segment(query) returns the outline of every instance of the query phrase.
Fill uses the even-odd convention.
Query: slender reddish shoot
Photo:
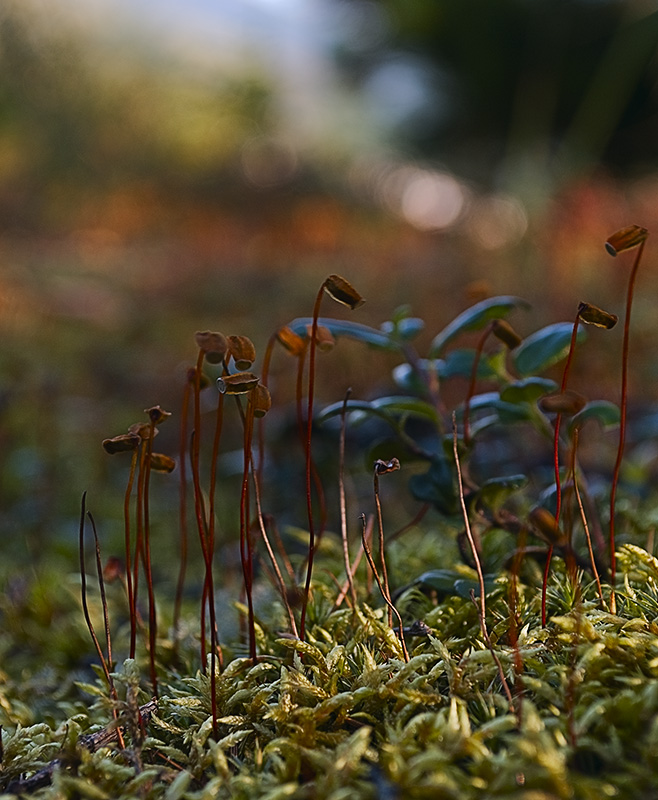
[[[306,620],[311,583],[314,556],[316,544],[315,539],[315,526],[313,518],[312,483],[312,451],[311,447],[312,437],[314,391],[315,383],[315,363],[320,305],[325,292],[338,302],[348,306],[353,310],[363,304],[364,300],[348,281],[337,275],[330,275],[323,283],[318,292],[314,305],[310,337],[308,387],[307,420],[305,448],[306,460],[306,499],[309,530],[309,543],[307,569],[302,605],[300,624],[300,637],[303,641],[305,637]]]
[[[613,234],[606,242],[606,250],[613,256],[638,246],[628,282],[623,334],[619,437],[617,454],[611,483],[609,537],[611,585],[610,606],[611,613],[616,613],[616,596],[615,592],[616,574],[615,530],[615,518],[616,496],[625,444],[628,388],[628,371],[631,311],[637,274],[648,235],[648,230],[639,226],[631,226]]]

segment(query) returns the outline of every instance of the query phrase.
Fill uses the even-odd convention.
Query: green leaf
[[[470,412],[478,411],[484,409],[491,409],[495,408],[495,404],[500,400],[500,396],[498,392],[493,391],[475,395],[470,398],[469,406]],[[457,410],[457,415],[458,419],[462,419],[465,404],[461,404]]]
[[[521,345],[514,351],[513,358],[515,366],[519,373],[526,375],[544,370],[563,359],[568,354],[574,323],[568,322],[552,324],[535,332],[525,339]],[[577,338],[579,342],[587,338],[584,329],[579,328]]]
[[[470,599],[471,591],[473,591],[475,597],[480,597],[480,590],[479,581],[473,579],[461,578],[455,581],[454,588],[456,594],[466,599]],[[489,592],[494,588],[496,576],[494,575],[484,575],[484,582],[485,594]]]
[[[499,399],[491,406],[497,411],[499,419],[502,424],[507,424],[534,420],[535,416],[532,405],[525,403],[509,403]]]
[[[456,513],[457,505],[452,471],[446,458],[437,455],[426,473],[412,476],[409,482],[409,487],[412,494],[419,501],[433,504],[436,509],[442,513],[448,515]]]
[[[529,377],[521,380],[510,383],[501,390],[500,395],[500,399],[508,403],[532,403],[546,394],[556,391],[558,387],[557,383],[550,379],[538,377]]]
[[[383,419],[391,425],[395,425],[395,420],[383,410],[374,409],[369,401],[355,400],[348,400],[346,407],[346,413],[350,415],[350,423],[355,424],[363,420],[364,415],[368,414],[377,416]],[[333,417],[340,416],[343,410],[344,402],[339,401],[324,408],[317,416],[317,422],[322,423]]]
[[[474,591],[476,597],[480,595],[478,579],[464,577],[464,574],[456,570],[444,569],[429,570],[422,574],[414,581],[414,585],[424,586],[446,595],[455,595],[470,599],[470,590]],[[485,592],[491,591],[495,585],[496,574],[484,574]]]
[[[498,509],[510,495],[526,486],[528,482],[528,477],[520,473],[515,475],[499,477],[488,480],[481,486],[477,493],[480,501],[485,505],[494,510]]]
[[[528,309],[530,305],[523,299],[512,296],[499,296],[484,300],[466,310],[457,317],[434,338],[430,347],[430,356],[438,356],[450,341],[462,333],[482,329],[490,320],[503,318],[516,308]]]
[[[501,400],[499,392],[486,392],[472,397],[469,406],[471,414],[481,411],[495,411],[496,420],[488,420],[487,427],[496,421],[505,424],[534,420],[534,409],[527,403],[511,403]],[[457,409],[458,420],[463,418],[465,403]],[[470,433],[474,436],[476,424],[475,420]]]
[[[390,336],[384,332],[359,323],[352,322],[348,320],[341,320],[330,318],[318,318],[318,325],[324,326],[336,337],[348,337],[369,345],[388,350],[399,351],[399,344]],[[309,317],[294,319],[288,326],[296,334],[305,338],[308,334],[308,326],[312,325],[313,320]]]
[[[438,419],[436,408],[427,402],[416,398],[403,396],[391,396],[384,397],[371,401],[372,408],[378,410],[384,410],[393,414],[403,414],[428,419],[435,423]]]
[[[437,360],[436,364],[439,378],[446,379],[457,377],[470,378],[472,373],[476,352],[474,349],[457,349],[448,353],[444,359]],[[486,355],[484,355],[479,360],[477,368],[477,377],[480,379],[486,379],[494,377],[496,373],[492,368]]]
[[[399,396],[391,396],[377,399],[373,401],[349,400],[346,405],[342,400],[325,407],[318,416],[318,421],[322,422],[332,417],[338,416],[342,413],[344,405],[347,413],[360,412],[376,415],[394,425],[397,417],[404,415],[420,417],[436,422],[438,418],[436,410],[432,405],[422,400],[413,397]]]
[[[435,569],[422,574],[413,582],[417,585],[423,585],[438,592],[446,594],[453,594],[456,580],[463,579],[463,575],[455,570],[443,569]]]
[[[401,364],[394,368],[392,373],[394,382],[402,389],[416,395],[426,394],[427,386],[420,375],[432,372],[440,379],[445,380],[457,377],[469,379],[471,377],[475,355],[475,349],[457,349],[448,353],[444,359],[419,359],[415,367],[408,363]],[[478,364],[477,377],[481,379],[493,379],[498,374],[497,367],[491,362],[497,357],[496,353],[482,356]]]
[[[612,402],[601,400],[588,402],[584,408],[570,419],[568,429],[569,435],[572,435],[576,427],[580,428],[589,420],[594,420],[600,423],[604,429],[609,429],[618,426],[620,422],[620,410],[618,406]]]

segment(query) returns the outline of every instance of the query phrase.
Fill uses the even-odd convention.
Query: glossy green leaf
[[[475,597],[480,597],[480,588],[479,581],[473,579],[461,578],[455,581],[454,588],[455,593],[460,596],[467,599],[471,597],[471,591]],[[493,590],[495,583],[496,575],[484,575],[484,580],[485,594]]]
[[[476,351],[472,349],[458,349],[450,352],[442,359],[437,361],[437,368],[439,377],[443,379],[448,379],[458,377],[469,379],[472,374]],[[490,365],[486,354],[479,359],[477,370],[477,378],[484,379],[495,377],[495,372]]]
[[[509,384],[500,391],[500,399],[508,403],[533,403],[541,397],[546,394],[556,391],[558,387],[557,383],[550,379],[532,376]]]
[[[446,569],[434,569],[426,572],[420,575],[414,582],[416,585],[420,585],[434,590],[440,593],[449,595],[454,593],[455,582],[463,578],[462,574],[454,570]]]
[[[433,422],[437,421],[438,417],[436,409],[429,403],[413,397],[399,396],[384,397],[371,401],[372,408],[379,410],[384,410],[393,414],[402,414],[429,419]]]
[[[535,411],[529,403],[511,403],[501,400],[498,392],[486,392],[472,397],[469,406],[470,414],[474,416],[479,412],[495,412],[495,419],[487,419],[486,428],[497,422],[505,424],[533,420]],[[483,430],[474,419],[471,428],[471,435],[475,435],[476,431]],[[462,420],[464,411],[464,403],[457,410],[457,418]]]
[[[446,458],[438,456],[432,461],[431,467],[425,473],[412,476],[409,482],[409,487],[412,494],[416,499],[422,502],[431,503],[440,512],[447,515],[455,514],[457,507],[457,499],[453,479],[453,472]]]
[[[498,414],[499,419],[502,424],[507,424],[528,421],[532,421],[535,417],[535,412],[532,405],[525,403],[509,403],[499,399],[493,405]]]
[[[352,322],[348,320],[341,320],[329,318],[318,318],[318,325],[325,327],[336,337],[347,337],[381,349],[398,350],[400,345],[390,336],[384,332],[359,323]],[[303,337],[308,336],[308,327],[314,321],[309,317],[295,319],[287,326],[295,333]]]
[[[530,305],[524,299],[513,296],[498,296],[481,301],[460,314],[433,339],[430,349],[430,356],[436,356],[441,354],[449,342],[457,336],[465,332],[478,330],[484,328],[487,323],[494,319],[503,318],[516,308],[529,309]]]
[[[570,436],[576,428],[581,428],[588,420],[595,420],[605,429],[613,428],[619,425],[620,421],[620,410],[618,406],[612,402],[601,400],[588,402],[584,408],[570,419],[568,429]]]
[[[574,323],[568,322],[552,324],[535,332],[526,338],[513,354],[513,359],[516,369],[523,375],[529,375],[536,372],[541,372],[566,357],[569,349]],[[580,342],[586,338],[585,331],[580,327],[576,339]]]
[[[369,401],[357,400],[349,400],[345,406],[346,412],[352,414],[359,411],[371,414],[376,414],[390,422],[390,417],[382,410],[375,409]],[[326,407],[319,413],[317,418],[318,422],[323,422],[328,419],[342,414],[344,403],[343,401],[339,401]]]
[[[469,409],[471,413],[484,409],[487,410],[494,408],[495,404],[500,398],[499,392],[487,392],[472,396],[469,403]],[[457,417],[459,419],[463,418],[464,404],[461,404],[456,411]]]
[[[363,412],[377,415],[389,421],[402,415],[418,417],[428,419],[433,422],[437,421],[437,413],[435,408],[430,404],[422,400],[412,397],[400,396],[388,396],[371,401],[349,400],[346,405],[342,400],[326,407],[317,417],[320,422],[341,414],[345,405],[347,413],[358,412]]]

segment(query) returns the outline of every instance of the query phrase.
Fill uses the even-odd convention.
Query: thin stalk
[[[364,553],[362,542],[358,551],[351,565],[349,572],[353,583],[355,575]],[[338,596],[334,604],[334,609],[339,608],[342,603],[346,598],[349,588],[349,581],[347,578],[342,586]],[[374,526],[374,518],[371,514],[367,519],[366,528],[366,539],[369,544],[371,540]]]
[[[288,593],[277,561],[268,536],[262,512],[260,496],[260,490],[257,471],[253,468],[253,458],[251,464],[252,480],[254,485],[254,489],[259,529],[274,571],[275,578],[284,606],[289,617],[291,632],[296,638],[299,638],[296,623],[293,612],[288,599]]]
[[[296,411],[298,427],[301,442],[306,452],[307,440],[307,427],[304,423],[302,401],[304,367],[307,349],[305,349],[298,355],[298,364],[296,382]],[[319,508],[319,524],[316,530],[317,537],[315,543],[315,550],[319,544],[322,535],[326,526],[327,516],[327,510],[323,487],[320,478],[318,471],[311,454],[310,465],[310,469],[312,481],[317,497]]]
[[[346,426],[346,412],[347,404],[352,390],[348,388],[344,400],[341,415],[341,424],[339,444],[339,494],[341,529],[341,536],[344,562],[353,608],[356,608],[357,602],[356,592],[350,566],[349,544],[348,539],[345,489],[344,476],[345,454]]]
[[[187,431],[189,411],[189,401],[191,384],[189,378],[185,384],[182,401],[179,446],[180,455],[179,461],[179,569],[174,603],[173,620],[173,627],[176,651],[179,644],[180,622],[181,608],[187,567],[188,553],[187,504]]]
[[[458,444],[456,420],[456,416],[454,412],[452,416],[453,434],[453,451],[457,473],[460,501],[467,539],[470,546],[478,577],[480,610],[481,625],[483,626],[483,635],[486,631],[486,606],[484,577],[481,563],[475,540],[471,528],[464,497],[462,473],[458,450]]]
[[[524,670],[524,663],[519,644],[518,632],[521,626],[521,621],[518,609],[519,603],[519,575],[526,545],[527,531],[524,525],[520,531],[518,545],[511,566],[511,578],[508,602],[510,610],[510,619],[509,638],[513,654],[515,677],[515,695],[518,701],[517,710],[517,719],[520,727],[522,723],[523,699],[523,687],[521,676]]]
[[[112,669],[113,663],[110,623],[101,556],[100,545],[95,522],[91,512],[87,512],[87,517],[91,523],[95,544],[96,566],[102,606],[107,652],[107,661],[108,669]],[[113,701],[118,702],[118,695],[111,674],[108,674],[109,680],[110,694]],[[122,729],[117,725],[117,738],[120,746],[123,750],[125,746]],[[117,706],[113,704],[112,711],[113,718],[118,721],[119,714]]]
[[[460,503],[467,537],[476,567],[479,586],[479,603],[476,599],[474,591],[470,590],[470,597],[477,610],[482,635],[496,665],[501,682],[511,711],[516,714],[516,709],[513,697],[500,660],[493,647],[486,624],[486,603],[484,578],[481,563],[471,528],[465,501],[461,466],[459,456],[456,420],[456,416],[453,411],[452,421],[453,431],[453,450],[457,473]]]
[[[464,405],[463,420],[463,438],[466,445],[470,444],[470,406],[471,400],[474,395],[477,381],[477,373],[484,346],[492,330],[492,323],[489,323],[479,338],[476,347],[470,379],[468,390]]]
[[[217,465],[223,421],[224,396],[219,394],[217,405],[215,428],[211,457],[208,517],[202,514],[203,523],[199,530],[200,536],[206,543],[202,548],[205,568],[204,585],[202,596],[202,605],[204,609],[206,600],[208,605],[210,636],[210,673],[211,707],[213,734],[217,740],[218,734],[218,718],[216,673],[218,656],[222,663],[222,653],[218,643],[216,618],[213,568],[215,545],[215,498]],[[196,488],[200,485],[199,466],[199,458],[195,461],[196,477]],[[204,617],[202,636],[205,640],[205,619]],[[198,438],[195,434],[194,443],[199,448]],[[196,377],[200,383],[200,372]],[[197,422],[200,426],[200,417]],[[200,412],[200,401],[198,405]]]
[[[264,417],[260,419],[258,427],[258,454],[257,477],[260,486],[263,482],[263,474],[265,458],[265,438]],[[261,371],[261,384],[268,386],[269,371],[274,347],[277,340],[277,335],[275,333],[270,336],[264,352],[263,361]]]
[[[257,659],[254,609],[253,604],[253,546],[249,529],[249,471],[251,459],[251,447],[253,431],[254,412],[251,392],[247,402],[247,409],[245,417],[243,445],[243,473],[240,503],[240,551],[248,610],[248,620],[249,652],[252,663],[256,663]]]
[[[200,478],[198,468],[198,463],[194,463],[194,448],[197,435],[194,429],[191,434],[190,451],[191,469],[194,491],[194,499],[195,515],[205,569],[200,614],[200,627],[201,669],[205,674],[206,666],[206,636],[205,611],[208,594],[208,572],[209,556],[207,542],[205,511],[200,484]]]
[[[391,471],[399,469],[400,465],[398,459],[393,459],[389,462],[379,461],[375,462],[374,471],[374,493],[377,519],[378,529],[379,554],[383,585],[386,591],[386,595],[390,600],[390,592],[385,555],[385,544],[382,512],[379,491],[379,475]],[[391,608],[389,605],[388,620],[388,625],[392,628],[392,615]]]
[[[150,506],[149,502],[150,488],[151,458],[155,427],[154,420],[150,420],[149,435],[147,442],[146,462],[143,483],[143,530],[144,534],[143,541],[143,560],[147,586],[149,622],[149,656],[150,674],[154,698],[158,699],[158,686],[156,670],[157,617],[153,581],[150,542]]]
[[[143,507],[144,485],[144,477],[147,445],[145,440],[141,439],[139,450],[135,514],[136,516],[136,528],[135,557],[133,563],[133,613],[137,616],[137,606],[139,582],[139,564],[144,561],[143,550],[144,546],[143,542],[144,534]],[[132,637],[130,650],[134,657],[136,646],[136,642],[134,637]]]
[[[312,459],[311,450],[315,377],[316,340],[320,307],[325,288],[324,282],[319,290],[314,304],[309,351],[308,396],[307,409],[307,419],[305,448],[306,462],[306,499],[309,530],[309,541],[307,570],[303,596],[300,624],[300,637],[303,642],[305,637],[306,620],[310,591],[315,548],[315,527],[313,517],[312,486]]]
[[[211,459],[208,520],[208,536],[207,549],[209,556],[209,568],[206,574],[207,592],[212,609],[211,618],[211,652],[220,658],[220,663],[223,662],[223,655],[218,643],[214,607],[214,587],[213,566],[215,550],[215,527],[216,523],[215,510],[215,503],[217,466],[221,436],[223,425],[224,396],[220,392],[216,412],[216,420]],[[212,697],[216,697],[214,660],[213,656],[211,683]],[[213,706],[216,712],[216,698]],[[215,711],[212,719],[216,719]]]
[[[644,250],[646,239],[639,246],[628,281],[624,326],[622,353],[622,366],[620,412],[620,421],[618,447],[611,485],[610,504],[610,518],[609,537],[611,581],[610,612],[616,614],[616,595],[615,591],[616,573],[615,528],[615,517],[616,495],[624,452],[626,431],[628,381],[629,344],[630,340],[630,322],[635,283],[638,269]]]
[[[138,459],[138,450],[136,449],[132,452],[130,472],[124,497],[124,522],[126,589],[130,621],[130,658],[135,659],[137,619],[135,590],[133,588],[133,582],[131,572],[132,565],[131,558],[130,502]]]
[[[271,533],[289,579],[292,586],[296,588],[296,577],[294,569],[291,563],[282,541],[281,536],[272,515],[264,514],[263,517],[266,528],[271,527]]]
[[[555,422],[553,448],[554,471],[556,491],[555,533],[557,539],[562,505],[562,491],[560,475],[559,450],[560,432],[562,414],[557,411]],[[568,378],[576,347],[578,328],[580,320],[580,309],[574,321],[568,354],[563,373],[560,389],[560,393],[564,393],[566,389]],[[541,615],[542,627],[546,627],[547,615],[547,588],[551,562],[554,549],[553,543],[550,543],[547,555],[542,584],[541,607]]]
[[[200,402],[202,369],[205,353],[200,347],[194,372],[193,391],[193,428],[190,439],[190,465],[193,481],[195,518],[196,518],[198,534],[204,560],[205,570],[200,612],[200,651],[201,669],[205,674],[206,668],[206,632],[205,615],[206,603],[211,603],[208,584],[209,568],[208,539],[205,505],[200,484],[200,447],[201,421]]]
[[[368,545],[366,535],[366,519],[365,514],[361,514],[362,528],[362,541],[363,551],[365,554],[380,591],[389,611],[389,627],[392,627],[392,615],[395,614],[399,625],[399,634],[405,662],[409,662],[409,656],[406,645],[405,639],[403,622],[398,610],[392,602],[388,588],[380,578],[373,558]]]
[[[87,597],[87,583],[85,565],[84,533],[86,513],[86,491],[82,496],[79,529],[79,561],[81,581],[81,600],[84,618],[86,623],[100,662],[101,667],[108,686],[111,690],[113,686],[113,682],[107,660],[104,654],[94,628],[88,608]]]
[[[202,671],[206,673],[206,628],[205,617],[206,603],[208,607],[210,630],[211,668],[210,684],[211,688],[211,702],[213,726],[213,733],[216,739],[218,735],[217,718],[216,679],[215,674],[217,651],[216,634],[216,619],[214,599],[214,587],[212,569],[212,554],[209,549],[209,538],[207,534],[198,468],[198,461],[192,461],[191,467],[194,489],[196,518],[205,569],[200,614],[201,660]],[[193,456],[197,434],[194,430],[191,435],[190,455]]]
[[[102,607],[106,642],[108,667],[112,669],[113,663],[110,626],[108,608],[101,557],[100,545],[94,518],[89,510],[86,515],[89,520],[92,527],[95,545],[95,552],[98,581]]]
[[[576,427],[573,434],[573,447],[572,464],[574,491],[582,522],[586,538],[591,565],[597,587],[597,591],[601,602],[601,607],[606,610],[606,605],[603,594],[602,587],[595,559],[590,531],[587,518],[582,500],[578,482],[576,467],[576,453],[578,445],[579,429]]]

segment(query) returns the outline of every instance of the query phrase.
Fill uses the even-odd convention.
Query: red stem
[[[130,548],[131,542],[130,519],[130,502],[137,463],[138,455],[138,449],[134,449],[132,456],[129,477],[124,498],[124,523],[126,587],[130,621],[130,658],[135,659],[136,641],[137,615],[136,610],[136,586],[134,591],[131,571],[132,566]]]
[[[176,649],[178,646],[178,639],[182,601],[187,566],[188,552],[187,507],[187,467],[186,463],[187,433],[187,427],[189,411],[190,381],[186,380],[183,396],[181,411],[181,421],[179,445],[179,467],[180,471],[179,494],[179,568],[174,605],[173,620],[173,627]]]
[[[555,423],[553,450],[554,471],[556,491],[555,536],[558,537],[562,503],[562,493],[560,475],[559,452],[559,443],[562,415],[559,411],[556,416]],[[577,341],[577,336],[580,319],[579,313],[577,313],[572,330],[569,350],[562,377],[560,393],[565,393]],[[542,627],[546,627],[547,615],[547,585],[550,572],[550,567],[554,548],[552,543],[548,549],[546,563],[543,576],[541,603],[541,613]]]
[[[253,544],[249,528],[249,472],[251,461],[251,447],[254,415],[252,398],[250,394],[247,404],[247,410],[245,418],[243,448],[243,475],[240,505],[240,549],[248,611],[249,645],[249,652],[252,663],[256,663],[257,657],[256,649],[255,622],[253,603]]]
[[[479,339],[476,347],[470,379],[468,391],[465,401],[463,419],[463,438],[466,445],[470,444],[470,403],[475,391],[477,379],[478,368],[486,341],[492,330],[491,322],[485,329]]]
[[[639,246],[635,260],[629,278],[626,303],[622,352],[622,367],[619,438],[617,455],[613,472],[610,500],[610,533],[609,537],[611,572],[611,595],[610,608],[612,614],[616,613],[616,597],[615,592],[616,570],[615,537],[615,514],[616,494],[625,445],[628,385],[628,367],[631,311],[635,284],[638,269],[644,249],[646,239]]]
[[[318,292],[313,309],[313,319],[310,340],[309,359],[308,394],[306,438],[305,448],[306,456],[306,497],[309,532],[309,545],[307,571],[303,597],[300,624],[300,640],[305,641],[305,624],[310,590],[315,547],[315,530],[313,516],[312,491],[311,487],[312,479],[312,463],[311,450],[315,372],[316,341],[319,311],[325,287],[324,281]]]
[[[155,661],[156,661],[157,625],[156,609],[153,582],[150,545],[150,519],[149,494],[151,467],[151,458],[155,427],[154,422],[150,421],[149,436],[147,443],[146,463],[144,473],[143,512],[144,524],[144,566],[147,585],[149,620],[149,655],[150,673],[154,697],[158,699],[158,688]]]
[[[194,376],[193,430],[191,435],[190,450],[190,463],[193,481],[195,514],[197,526],[205,567],[204,583],[203,587],[200,612],[200,646],[201,668],[205,674],[206,668],[206,641],[205,608],[209,594],[208,590],[209,558],[207,544],[207,536],[204,500],[200,485],[200,447],[199,443],[201,423],[200,404],[201,380],[204,353],[200,348],[197,360]]]
[[[137,608],[139,577],[139,569],[140,559],[143,563],[143,492],[146,446],[146,442],[142,439],[140,443],[139,452],[139,459],[137,479],[136,514],[136,530],[135,553],[133,564],[133,616],[137,619]],[[134,659],[136,647],[135,635],[131,636],[131,646],[130,650]],[[133,634],[137,632],[133,630]]]
[[[265,445],[264,442],[265,436],[264,417],[260,419],[258,427],[258,461],[256,478],[260,486],[263,482],[264,458]],[[261,383],[268,387],[269,372],[274,346],[277,340],[276,332],[270,338],[265,349],[261,371]]]

